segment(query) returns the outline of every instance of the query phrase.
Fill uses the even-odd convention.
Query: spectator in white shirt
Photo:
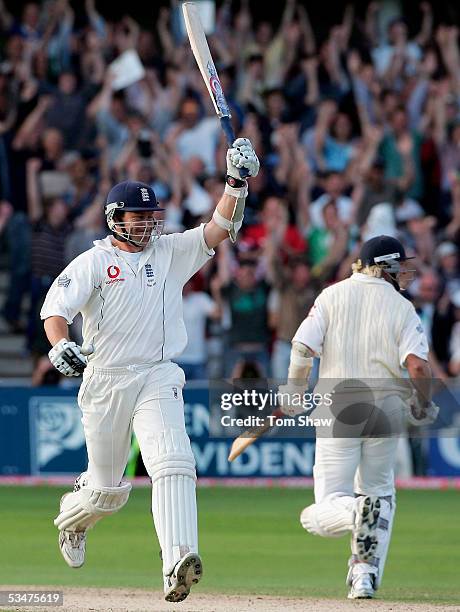
[[[309,210],[311,225],[317,227],[324,227],[324,220],[322,212],[324,207],[331,202],[335,203],[340,221],[346,224],[352,223],[353,207],[353,202],[351,198],[343,194],[345,187],[345,183],[343,175],[338,172],[331,172],[326,175],[323,183],[325,191],[321,196],[311,203]]]
[[[206,366],[207,362],[206,329],[206,322],[208,318],[215,319],[220,319],[221,315],[221,310],[219,304],[214,301],[208,294],[201,290],[197,290],[199,277],[195,276],[187,282],[183,289],[183,314],[188,340],[186,347],[177,362],[184,371],[187,380],[198,380],[207,378]]]
[[[200,118],[200,106],[196,99],[192,97],[187,97],[182,101],[179,112],[179,119],[171,128],[167,134],[166,138],[169,144],[174,145],[182,161],[187,161],[193,157],[197,157],[201,159],[205,166],[205,172],[210,175],[216,173],[216,166],[215,159],[220,133],[220,126],[216,116]]]

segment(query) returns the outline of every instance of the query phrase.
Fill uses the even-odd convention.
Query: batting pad
[[[97,487],[83,486],[78,490],[64,495],[61,501],[60,513],[54,521],[54,525],[60,530],[64,530],[76,532],[81,532],[93,527],[97,521],[103,517],[114,513],[121,509],[127,502],[131,489],[131,483],[123,482],[117,487]]]
[[[300,517],[300,521],[303,527],[312,534],[324,537],[340,537],[351,531],[354,526],[354,518],[355,498],[350,496],[335,494],[327,496],[322,502],[313,504],[305,508],[302,512]]]
[[[377,536],[378,541],[376,553],[376,563],[378,567],[377,580],[377,587],[380,585],[382,578],[391,538],[393,523],[396,507],[396,503],[395,496],[388,496],[386,497],[380,497],[381,503],[381,509],[378,523]]]
[[[391,538],[392,528],[396,507],[395,496],[380,496],[381,507],[377,527],[377,547],[374,559],[370,565],[362,563],[357,563],[357,555],[353,553],[353,540],[352,543],[352,555],[348,562],[350,568],[347,581],[351,581],[352,576],[357,572],[352,568],[364,566],[368,568],[371,567],[373,570],[366,573],[374,573],[376,577],[374,589],[377,589],[380,585],[382,580],[384,568]],[[346,583],[351,585],[351,582]]]
[[[161,436],[157,448],[160,452],[156,457],[148,456],[149,471],[152,481],[152,511],[155,527],[160,544],[162,553],[164,575],[169,575],[178,561],[189,552],[198,552],[195,461],[186,432],[179,430],[171,430]]]

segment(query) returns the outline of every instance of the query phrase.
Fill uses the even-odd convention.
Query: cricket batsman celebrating
[[[105,211],[108,226],[112,233],[72,261],[50,288],[41,312],[47,336],[52,346],[49,356],[54,366],[66,376],[84,375],[78,396],[88,455],[88,468],[77,478],[73,491],[62,496],[59,513],[54,523],[59,530],[59,546],[66,563],[74,569],[84,564],[87,532],[98,520],[121,509],[128,501],[131,485],[122,479],[127,461],[133,429],[139,443],[144,463],[152,482],[152,514],[161,549],[166,601],[177,602],[184,600],[202,575],[202,564],[198,551],[195,461],[185,427],[182,391],[185,381],[183,370],[172,361],[186,346],[187,339],[182,313],[182,287],[214,254],[214,248],[228,236],[234,241],[242,224],[248,183],[239,177],[241,168],[247,176],[257,176],[259,162],[249,139],[237,138],[227,153],[227,179],[224,192],[209,222],[191,230],[162,236],[163,221],[157,217],[161,211],[152,188],[143,183],[127,181],[114,186],[108,195]],[[68,326],[79,311],[83,317],[83,348],[69,340]]]
[[[367,241],[362,247],[359,260],[354,264],[352,277],[326,288],[318,297],[308,316],[301,324],[293,339],[288,384],[279,388],[288,398],[282,402],[282,411],[292,416],[303,410],[291,402],[294,392],[304,392],[314,356],[321,356],[319,380],[316,390],[330,379],[341,381],[363,381],[385,382],[382,399],[376,406],[392,425],[401,417],[402,427],[395,428],[400,434],[408,421],[417,425],[429,424],[436,419],[439,409],[431,401],[431,372],[428,362],[428,343],[413,305],[401,295],[400,290],[407,287],[416,270],[409,270],[405,251],[400,241],[388,236],[380,236]],[[317,430],[316,451],[314,470],[314,503],[303,510],[300,519],[302,525],[308,532],[325,537],[339,537],[351,532],[351,555],[347,580],[350,599],[372,598],[381,581],[388,549],[395,510],[394,465],[398,437],[394,435],[369,437],[359,433],[348,437]],[[354,393],[350,411],[359,411],[359,394]],[[401,386],[406,392],[405,398],[395,390]],[[410,378],[405,387],[402,383],[407,371]]]

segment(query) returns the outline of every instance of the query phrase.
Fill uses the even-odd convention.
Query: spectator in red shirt
[[[255,225],[245,228],[242,241],[251,244],[252,248],[262,249],[265,240],[272,234],[279,236],[282,250],[285,256],[290,256],[303,253],[307,250],[307,245],[296,226],[289,223],[289,215],[287,203],[278,197],[272,196],[268,196],[265,200],[261,211],[259,215],[259,222]]]

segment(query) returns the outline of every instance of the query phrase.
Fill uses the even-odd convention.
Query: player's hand
[[[84,350],[74,342],[63,338],[49,351],[49,358],[54,367],[60,372],[66,376],[80,376],[87,365],[87,356],[93,352],[92,346],[85,350]]]
[[[419,397],[415,389],[414,389],[411,397],[409,401],[408,420],[410,424],[417,426],[424,426],[433,424],[437,419],[439,412],[439,407],[433,401],[427,402],[422,402]]]
[[[306,411],[303,405],[303,401],[307,383],[303,384],[297,384],[293,381],[291,381],[286,384],[278,386],[278,406],[283,414],[293,417]]]
[[[253,177],[258,174],[260,167],[260,163],[252,145],[249,139],[245,138],[238,138],[233,143],[231,148],[227,150],[227,174],[237,179],[241,179],[239,169],[244,168],[248,170],[248,176]]]

